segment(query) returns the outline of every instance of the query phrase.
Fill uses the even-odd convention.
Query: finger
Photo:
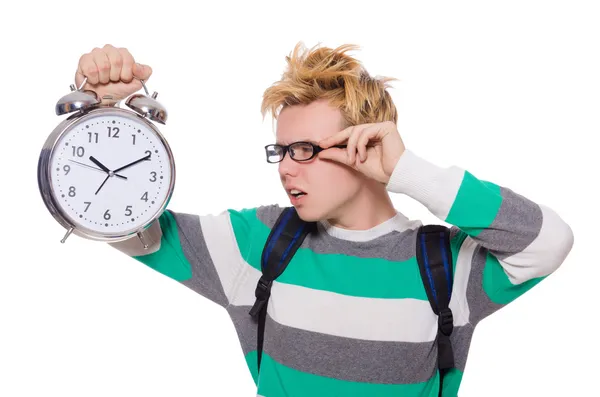
[[[336,144],[345,142],[349,137],[352,132],[354,126],[350,126],[340,131],[329,137],[319,141],[319,146],[326,148]]]
[[[379,128],[375,128],[371,127],[364,130],[361,135],[357,143],[357,149],[361,162],[365,162],[367,155],[367,148],[370,141],[374,138],[376,138],[379,132]]]
[[[356,161],[356,157],[357,143],[363,131],[364,127],[361,125],[353,127],[347,144],[347,150],[350,163],[352,164]]]
[[[361,124],[353,126],[349,126],[333,135],[320,141],[319,145],[325,148],[329,147],[335,144],[342,143],[349,138],[351,134],[354,127],[359,127],[362,129],[369,128],[377,124],[375,123],[364,123],[366,124]]]
[[[135,63],[133,69],[133,75],[138,78],[142,80],[146,80],[151,76],[152,72],[152,70],[150,66],[141,64],[139,63]]]
[[[78,67],[76,74],[76,84],[78,88],[82,82],[86,76],[88,79],[87,83],[93,85],[98,84],[98,77],[99,73],[95,62],[93,56],[89,53],[85,53],[87,54],[82,55],[79,62]]]
[[[109,77],[110,81],[115,82],[119,82],[120,78],[123,61],[120,52],[113,46],[108,44],[104,46],[104,51],[109,59],[110,65]]]
[[[133,78],[133,66],[135,62],[133,57],[129,51],[125,48],[119,48],[118,50],[123,60],[123,66],[122,64],[120,79],[128,84]]]
[[[107,84],[110,80],[110,74],[109,76],[111,66],[110,61],[105,51],[96,47],[92,52],[92,54],[98,70],[98,82],[103,84]]]
[[[342,164],[351,166],[352,162],[349,159],[347,150],[339,148],[331,148],[327,150],[319,152],[319,160],[329,160],[337,162]]]

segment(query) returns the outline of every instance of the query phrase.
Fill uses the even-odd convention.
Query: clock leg
[[[64,236],[61,241],[61,243],[65,243],[66,240],[70,235],[73,231],[74,229],[74,227],[70,227]]]
[[[144,239],[142,232],[138,232],[137,235],[139,239],[143,245],[144,249],[148,249],[148,245]]]

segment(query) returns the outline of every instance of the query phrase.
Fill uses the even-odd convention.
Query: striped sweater
[[[151,247],[145,251],[137,238],[110,245],[223,307],[229,314],[237,332],[246,361],[257,387],[257,395],[267,397],[300,396],[371,396],[438,397],[437,348],[435,342],[437,319],[429,305],[415,256],[416,234],[420,221],[407,219],[402,213],[368,230],[344,230],[324,221],[318,222],[318,232],[308,235],[283,274],[272,286],[265,329],[264,350],[259,377],[257,372],[256,324],[248,313],[255,300],[255,288],[260,275],[260,258],[268,235],[283,208],[277,205],[267,205],[252,209],[228,210],[216,215],[196,215],[168,210],[145,232]],[[552,209],[532,201],[507,188],[479,179],[469,172],[456,166],[442,168],[406,150],[400,159],[387,186],[390,192],[405,194],[422,203],[433,215],[452,226],[451,245],[455,278],[450,306],[454,315],[453,343],[457,368],[445,376],[443,397],[456,396],[466,364],[470,342],[475,328],[480,321],[522,295],[555,270],[565,259],[573,244],[572,230]]]

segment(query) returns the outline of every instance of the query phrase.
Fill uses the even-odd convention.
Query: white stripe
[[[446,220],[449,212],[455,200],[465,174],[464,170],[455,166],[443,168],[420,157],[407,148],[401,156],[394,170],[386,187],[392,192],[405,194],[423,204],[435,215],[442,220]]]
[[[316,223],[320,232],[327,233],[334,237],[350,241],[359,242],[366,242],[395,231],[402,232],[408,229],[415,229],[422,225],[421,220],[410,220],[403,214],[397,211],[396,210],[396,215],[393,217],[369,229],[363,230],[359,230],[347,229],[332,225],[328,220],[322,220]]]
[[[428,301],[412,299],[380,299],[349,296],[286,284],[277,283],[272,286],[272,299],[269,305],[268,312],[273,319],[281,324],[310,331],[345,337],[370,340],[387,341],[420,342],[431,341],[435,338],[437,320]]]
[[[470,237],[466,237],[461,246],[458,253],[454,275],[454,280],[451,301],[449,306],[453,313],[455,325],[463,325],[468,324],[470,312],[466,296],[469,279],[472,267],[472,262],[475,250],[479,244]]]
[[[517,285],[533,278],[545,276],[553,272],[562,264],[572,247],[574,240],[573,233],[569,225],[565,223],[555,211],[543,205],[539,205],[543,215],[543,223],[540,232],[533,242],[526,248],[522,251],[500,261],[511,283]]]
[[[199,217],[203,237],[213,263],[217,272],[227,299],[231,301],[241,270],[247,265],[240,252],[231,221],[229,211],[224,211],[217,215],[204,215]]]
[[[305,330],[343,337],[371,340],[409,342],[429,342],[435,339],[437,328],[437,318],[427,300],[405,299],[384,299],[357,297],[282,283],[275,281],[272,287],[272,292],[268,307],[268,314],[280,324]],[[247,264],[244,278],[231,304],[237,306],[252,306],[255,301],[255,288],[261,272]],[[462,316],[455,316],[455,326],[466,324]],[[463,277],[459,272],[457,282],[461,282]]]

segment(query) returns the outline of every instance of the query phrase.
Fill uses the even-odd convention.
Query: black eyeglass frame
[[[320,152],[327,149],[332,148],[347,148],[347,145],[334,145],[328,148],[323,148],[311,142],[307,141],[297,141],[299,142],[294,142],[288,145],[272,144],[265,145],[266,159],[268,163],[275,164],[281,162],[285,157],[288,152],[290,147],[301,144],[309,144],[312,148],[312,155],[306,159],[298,160],[290,156],[294,161],[299,162],[303,162],[311,160]],[[278,148],[276,147],[282,148],[283,152],[281,160],[277,161],[269,161],[269,148]]]

